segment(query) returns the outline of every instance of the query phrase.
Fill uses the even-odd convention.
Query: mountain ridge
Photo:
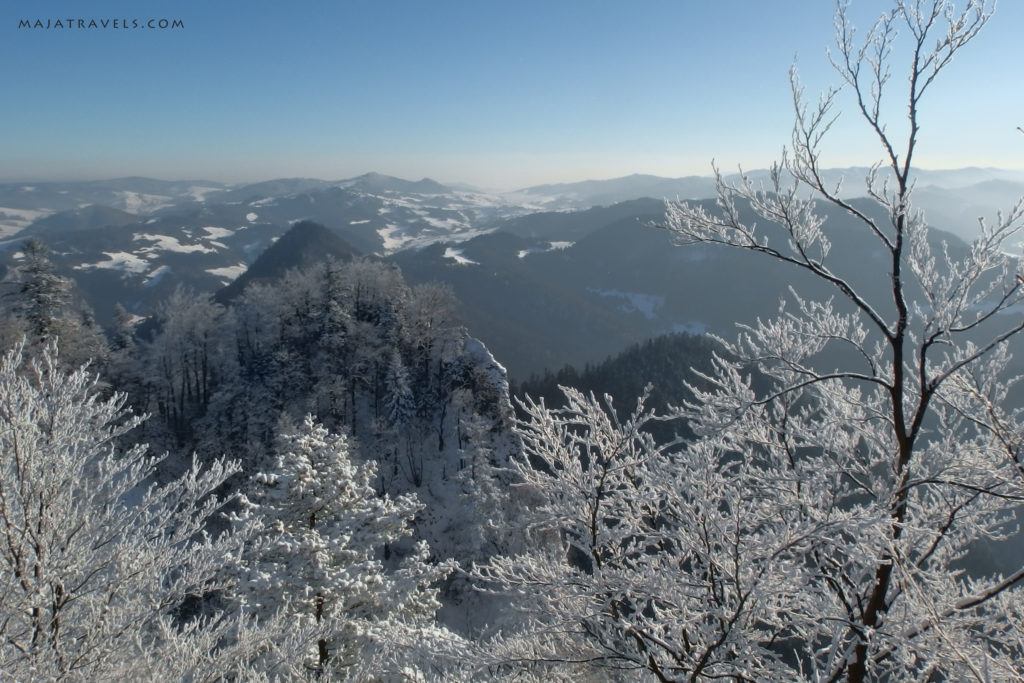
[[[474,332],[507,359],[515,375],[559,365],[582,354],[592,361],[647,335],[679,331],[721,330],[718,313],[689,311],[670,295],[672,290],[708,289],[698,276],[711,278],[736,298],[737,312],[759,309],[739,290],[744,278],[727,278],[708,265],[709,250],[672,248],[667,234],[637,229],[665,218],[661,198],[634,198],[612,204],[572,209],[578,198],[522,194],[496,195],[449,188],[429,179],[409,181],[375,173],[335,182],[300,177],[232,188],[188,184],[143,185],[138,178],[127,179],[135,189],[169,194],[147,194],[92,181],[77,196],[66,186],[0,185],[0,220],[25,226],[0,249],[0,267],[12,264],[20,237],[38,234],[45,239],[61,272],[79,279],[102,325],[111,323],[118,300],[133,314],[145,315],[180,283],[199,291],[217,291],[245,272],[260,254],[298,222],[315,221],[339,237],[355,252],[395,260],[417,281],[447,281],[455,287],[483,328]],[[964,194],[921,185],[915,196],[924,201],[931,224],[941,229],[961,228],[958,237],[969,240],[982,210],[991,210],[1018,187],[1013,180],[991,178],[980,185],[975,202],[963,202]],[[535,319],[590,330],[590,339],[576,340],[578,349],[562,340],[525,339],[522,331],[535,328]],[[15,209],[4,203],[4,197],[25,201],[30,195],[42,198],[36,209]],[[663,182],[661,177],[637,174],[625,177],[630,183]],[[986,169],[964,169],[949,177],[972,180]],[[53,197],[72,208],[54,211]],[[671,277],[657,274],[668,267],[680,271]],[[602,187],[603,181],[591,181],[586,188]]]
[[[359,252],[335,232],[318,223],[311,221],[300,221],[264,250],[245,271],[230,283],[215,293],[214,299],[224,305],[239,296],[250,283],[271,281],[281,278],[290,269],[308,267],[329,258],[348,261],[358,256]]]

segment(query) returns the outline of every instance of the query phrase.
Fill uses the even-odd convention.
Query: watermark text
[[[167,30],[184,28],[184,22],[180,19],[155,18],[145,19],[111,18],[99,19],[71,18],[19,19],[18,24],[18,30],[132,30],[146,29]]]

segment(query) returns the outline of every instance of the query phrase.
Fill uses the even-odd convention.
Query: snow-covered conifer
[[[91,308],[79,297],[74,297],[73,281],[58,274],[55,266],[49,257],[50,251],[42,241],[32,237],[21,244],[21,261],[10,273],[8,283],[12,287],[3,298],[10,300],[0,332],[0,339],[6,348],[16,343],[23,337],[27,339],[26,351],[31,354],[39,353],[47,343],[60,339],[61,348],[60,361],[72,369],[90,360],[96,365],[104,360],[107,350],[103,332],[95,322]]]
[[[408,372],[397,350],[393,350],[388,365],[385,378],[385,417],[389,426],[406,426],[413,417],[416,409],[415,399],[410,387]]]
[[[400,634],[417,629],[433,628],[433,614],[439,606],[433,586],[453,570],[453,563],[431,563],[425,544],[417,547],[400,570],[388,571],[381,559],[385,547],[408,535],[410,524],[421,506],[411,494],[392,499],[375,491],[376,463],[354,464],[350,459],[347,437],[329,432],[309,416],[296,431],[282,435],[274,470],[257,476],[257,489],[249,501],[247,515],[262,521],[263,533],[238,564],[243,600],[263,614],[283,610],[300,624],[315,624],[325,631],[309,648],[307,665],[311,671],[331,671],[333,675],[348,676],[364,670],[372,653],[391,652],[397,644],[411,641]]]
[[[33,238],[25,241],[22,246],[23,263],[18,267],[19,292],[19,303],[16,308],[26,321],[29,335],[35,340],[45,340],[53,338],[58,332],[57,322],[62,317],[71,300],[70,291],[70,282],[57,274],[54,266],[49,257],[49,250],[41,240]]]

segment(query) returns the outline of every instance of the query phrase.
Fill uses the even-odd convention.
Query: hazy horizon
[[[824,52],[832,41],[832,3],[778,2],[681,3],[664,0],[636,5],[571,0],[553,5],[529,1],[510,7],[452,2],[339,3],[313,2],[298,8],[265,3],[182,3],[150,8],[120,0],[85,7],[68,2],[0,9],[0,73],[9,105],[0,112],[0,125],[7,132],[0,169],[0,182],[30,182],[127,177],[204,179],[233,184],[288,177],[351,178],[367,172],[506,190],[545,184],[649,174],[672,178],[709,175],[713,159],[723,169],[768,167],[789,140],[794,111],[787,72],[795,60],[809,100],[837,81]],[[924,168],[993,167],[1014,170],[1024,167],[1023,94],[1013,87],[1024,51],[1015,34],[1024,21],[1024,5],[1003,3],[978,39],[962,52],[922,103],[922,133],[916,163]],[[854,117],[848,100],[840,100],[846,112],[824,147],[826,167],[867,166],[879,158],[880,149]],[[866,30],[883,5],[853,1],[850,15]],[[900,55],[894,55],[891,104],[897,115],[904,107],[895,89],[904,85]],[[167,28],[134,28],[151,20],[167,20]]]
[[[135,174],[108,177],[43,179],[39,178],[0,178],[0,183],[9,185],[28,184],[98,183],[137,179],[171,183],[198,183],[207,182],[229,187],[236,187],[267,182],[297,180],[313,180],[331,183],[341,183],[351,181],[363,176],[375,174],[407,181],[433,181],[452,188],[464,187],[483,192],[512,193],[544,185],[568,185],[586,182],[610,182],[636,177],[648,177],[666,180],[681,180],[689,178],[713,178],[713,173],[698,173],[681,176],[661,176],[653,173],[637,172],[610,177],[583,177],[562,181],[546,182],[510,187],[491,187],[479,186],[457,179],[445,179],[428,176],[416,177],[404,177],[376,170],[370,170],[348,177],[320,177],[308,175],[259,177],[251,180],[229,181],[208,177],[158,177]],[[940,174],[946,173],[950,174],[971,171],[978,171],[990,174],[1011,176],[1016,180],[1024,182],[1024,168],[1012,168],[969,166],[953,168],[924,168],[913,166],[917,172]],[[826,172],[867,171],[867,166],[848,166],[822,169]],[[768,172],[768,168],[743,168],[742,173],[755,175]],[[720,169],[727,177],[740,170]]]

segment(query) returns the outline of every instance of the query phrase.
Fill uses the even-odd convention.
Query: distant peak
[[[345,182],[346,186],[370,193],[384,193],[389,192],[427,194],[442,194],[452,192],[450,188],[429,178],[423,178],[418,181],[412,181],[382,174],[377,172],[369,172]]]
[[[227,303],[240,294],[249,283],[273,281],[282,277],[291,268],[305,268],[331,258],[347,261],[358,256],[358,251],[336,233],[323,225],[311,220],[303,220],[295,223],[260,255],[243,274],[216,294],[217,301]]]

